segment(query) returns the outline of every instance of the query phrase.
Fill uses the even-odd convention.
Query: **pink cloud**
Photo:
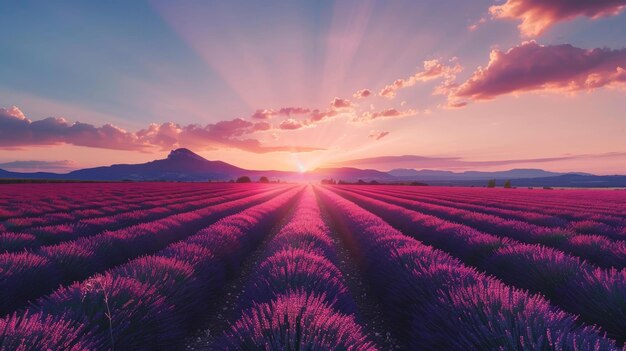
[[[307,121],[307,124],[311,124],[329,119],[338,116],[343,113],[348,113],[353,111],[355,106],[352,102],[346,99],[336,97],[329,103],[329,108],[323,111],[318,109],[312,110]]]
[[[350,115],[354,116],[355,110],[355,106],[350,100],[335,97],[330,103],[328,109],[324,110],[315,109],[311,111],[308,118],[301,123],[306,126],[311,126],[318,123],[343,115]]]
[[[353,97],[359,99],[360,99],[366,98],[372,95],[371,90],[367,89],[363,89],[359,90],[353,94]]]
[[[264,145],[258,140],[247,136],[257,131],[266,131],[272,129],[268,122],[259,122],[255,123],[238,118],[232,120],[222,121],[204,126],[194,124],[182,127],[178,127],[179,131],[176,137],[177,142],[169,147],[186,147],[202,149],[210,149],[233,148],[255,153],[264,153],[281,151],[296,152],[306,152],[322,149],[313,147],[287,146],[268,146]]]
[[[483,17],[484,18],[481,18],[477,21],[469,26],[468,25],[468,30],[473,31],[477,30],[478,28],[487,22],[487,19]]]
[[[339,113],[335,110],[331,110],[321,111],[317,109],[316,109],[311,112],[311,113],[309,117],[309,121],[312,122],[319,122],[338,115]]]
[[[413,86],[418,83],[440,78],[444,78],[447,80],[453,80],[457,74],[462,71],[462,68],[455,58],[451,60],[449,65],[442,63],[436,59],[433,60],[424,61],[423,70],[405,79],[397,79],[391,84],[386,86],[379,92],[379,96],[388,98],[392,98],[396,96],[398,90]]]
[[[374,130],[370,132],[369,137],[375,140],[379,140],[388,135],[389,135],[390,132],[386,131],[378,131]]]
[[[7,109],[3,108],[0,108],[0,118],[5,117],[11,117],[16,119],[17,120],[26,120],[27,118],[19,108],[15,106],[11,107]]]
[[[394,108],[391,108],[380,111],[372,112],[366,112],[357,120],[364,121],[379,119],[385,119],[402,118],[416,115],[418,113],[415,109],[402,110],[398,110]]]
[[[139,131],[135,134],[141,139],[164,150],[178,146],[178,137],[182,130],[179,126],[171,122],[166,122],[160,125],[158,124],[150,124],[148,128]]]
[[[63,118],[51,117],[36,121],[30,121],[16,106],[8,109],[0,108],[0,147],[12,148],[30,145],[42,145],[71,144],[79,146],[100,147],[123,150],[141,150],[147,147],[139,141],[136,135],[109,124],[100,127],[78,122],[71,124]]]
[[[338,116],[348,114],[354,115],[355,106],[350,100],[342,98],[336,97],[329,103],[327,109],[312,109],[301,107],[287,107],[276,110],[266,109],[261,109],[257,110],[251,115],[251,119],[262,120],[266,120],[278,116],[285,116],[290,118],[282,120],[277,126],[277,130],[287,131],[296,130],[307,127],[313,127],[317,124]],[[253,131],[268,131],[273,128],[268,122],[262,121],[256,123],[253,127]],[[299,115],[306,115],[306,117],[299,119],[296,117]],[[366,93],[359,91],[362,94],[366,95],[370,93]]]
[[[468,102],[464,101],[448,101],[448,103],[444,106],[443,107],[447,109],[455,109],[464,107],[468,105]]]
[[[78,122],[71,124],[63,118],[51,117],[36,121],[30,121],[16,106],[8,109],[0,108],[0,148],[6,149],[33,146],[66,144],[97,148],[124,150],[149,151],[156,148],[167,149],[174,147],[189,147],[205,149],[234,148],[251,152],[262,153],[278,151],[301,152],[317,150],[320,148],[292,146],[265,146],[258,140],[248,136],[259,131],[267,131],[271,129],[271,125],[266,122],[252,122],[239,118],[231,120],[222,121],[204,126],[194,124],[183,126],[169,122],[158,124],[151,124],[146,128],[133,133],[110,124],[106,124],[100,127]]]
[[[603,48],[589,50],[578,48],[567,44],[563,45],[543,46],[533,41],[529,41],[503,52],[499,50],[493,50],[490,55],[490,61],[486,68],[478,68],[468,80],[452,91],[451,98],[456,101],[460,99],[485,100],[494,98],[500,95],[532,91],[545,91],[570,92],[595,89],[606,86],[623,85],[626,81],[626,49],[614,50]]]
[[[622,0],[509,0],[505,4],[492,6],[488,9],[493,19],[515,19],[523,21],[518,27],[523,35],[530,37],[539,35],[555,23],[572,19],[579,16],[583,16],[595,19],[607,16],[613,16],[619,14],[626,6],[626,1]]]
[[[310,108],[296,107],[288,107],[286,108],[281,108],[278,112],[279,115],[289,116],[294,115],[302,114],[306,114],[310,112]]]
[[[296,130],[301,128],[305,125],[300,121],[291,118],[283,121],[279,124],[279,128],[283,130]]]
[[[272,125],[270,123],[266,122],[256,122],[258,123],[254,123],[252,129],[254,131],[268,131],[272,129]]]
[[[335,97],[331,103],[331,108],[335,110],[339,110],[348,109],[352,108],[353,106],[352,102],[346,99]]]
[[[257,109],[250,117],[253,119],[259,119],[263,120],[265,119],[269,119],[273,117],[275,113],[273,110],[263,109]]]
[[[288,116],[302,114],[306,114],[310,112],[310,109],[301,107],[285,107],[277,110],[267,109],[259,109],[254,112],[251,116],[252,119],[259,119],[263,120],[270,119],[276,116]]]

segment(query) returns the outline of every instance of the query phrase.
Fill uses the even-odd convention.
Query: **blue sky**
[[[312,167],[356,158],[408,154],[460,157],[475,160],[551,157],[573,154],[600,154],[626,151],[620,136],[626,128],[620,113],[624,92],[618,77],[597,87],[564,88],[566,80],[585,80],[573,72],[531,86],[516,82],[520,88],[502,92],[486,101],[472,101],[464,108],[450,110],[450,105],[461,102],[452,90],[468,81],[489,64],[492,49],[505,53],[534,39],[538,54],[554,53],[564,43],[585,51],[604,47],[618,56],[602,66],[589,66],[590,72],[606,76],[624,65],[626,22],[621,5],[597,10],[598,16],[570,15],[566,0],[555,1],[563,15],[548,19],[551,25],[537,35],[527,36],[518,26],[523,18],[493,18],[491,6],[539,6],[533,0],[483,1],[272,1],[257,2],[241,1],[131,1],[24,1],[4,3],[0,14],[0,105],[7,111],[15,105],[30,122],[60,116],[68,126],[78,121],[98,128],[110,123],[124,132],[124,145],[76,142],[67,137],[9,142],[0,151],[0,162],[70,160],[78,166],[95,165],[93,153],[101,163],[137,162],[163,156],[171,147],[190,146],[206,157],[255,166],[272,165],[282,169],[294,168],[294,157]],[[291,106],[330,112],[334,98],[350,100],[352,105],[315,124],[308,115],[275,115],[263,125],[249,117],[257,110],[277,110]],[[424,62],[434,60],[447,68],[458,64],[461,69],[418,81],[397,91],[394,98],[377,96],[380,90],[398,79],[407,79],[423,70]],[[166,145],[149,140],[135,133],[168,122],[178,126],[176,141]],[[623,160],[610,160],[610,165],[559,163],[547,165],[559,171],[581,166],[594,172],[626,172]],[[210,125],[239,118],[251,125],[217,135]],[[207,130],[206,141],[178,140],[188,125],[197,125]],[[524,143],[539,120],[556,129],[549,135],[539,135],[533,146]],[[364,119],[392,109],[399,112],[396,118]],[[371,98],[357,100],[352,94],[361,89],[372,90]],[[444,81],[449,83],[444,94],[432,95]],[[255,147],[241,147],[241,140],[254,140]],[[583,51],[566,50],[571,61]],[[588,106],[593,106],[596,116],[582,115]],[[300,126],[296,129],[281,129],[281,125]],[[370,137],[387,133],[380,140]],[[103,138],[111,135],[96,130]],[[574,144],[572,137],[584,139]],[[514,133],[506,126],[517,126]],[[489,134],[480,133],[488,126]]]

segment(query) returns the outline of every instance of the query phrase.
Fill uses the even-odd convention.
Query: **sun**
[[[302,161],[298,155],[299,154],[293,153],[292,152],[291,156],[294,163],[298,172],[302,174],[307,172],[308,168]]]
[[[298,163],[297,168],[298,166],[298,171],[302,174],[307,172],[307,167],[300,163]]]

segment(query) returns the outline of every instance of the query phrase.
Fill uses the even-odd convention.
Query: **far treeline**
[[[251,183],[253,182],[251,178],[248,176],[242,176],[240,177],[239,177],[233,182],[238,183]],[[280,180],[272,181],[270,181],[268,177],[264,176],[261,176],[258,181],[258,183],[280,183]]]
[[[496,179],[490,179],[487,184],[487,188],[495,188],[496,186]],[[506,188],[512,188],[512,185],[511,180],[506,180],[503,187]]]
[[[374,180],[368,182],[361,179],[355,182],[351,182],[342,180],[327,179],[323,179],[319,182],[324,185],[337,185],[335,184],[342,185],[399,185],[422,186],[428,186],[428,184],[420,182],[415,181],[407,182],[394,182],[384,183]]]
[[[429,184],[421,182],[414,181],[410,182],[392,182],[382,183],[378,181],[374,180],[369,181],[365,181],[361,179],[355,182],[350,182],[342,180],[336,180],[332,179],[323,179],[319,182],[324,185],[393,185],[416,186],[428,186]],[[496,179],[489,179],[486,186],[488,188],[496,188],[497,184]],[[506,180],[503,185],[503,188],[509,189],[514,188],[512,184],[511,180]],[[542,187],[545,189],[552,189],[549,187]]]

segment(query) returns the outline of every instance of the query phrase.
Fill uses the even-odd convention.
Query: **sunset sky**
[[[21,171],[51,170],[56,172],[115,163],[137,163],[165,157],[173,148],[186,147],[209,159],[218,159],[249,169],[307,170],[327,166],[349,166],[387,170],[395,168],[462,170],[501,170],[515,168],[541,168],[554,171],[581,171],[602,174],[626,173],[626,0],[546,0],[468,1],[446,0],[188,1],[10,1],[0,6],[0,168]]]

